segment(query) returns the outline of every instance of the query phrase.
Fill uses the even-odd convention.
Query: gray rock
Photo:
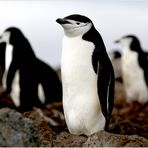
[[[32,120],[27,118],[23,116],[22,115],[22,114],[8,108],[2,108],[4,109],[0,109],[0,146],[4,146],[21,147],[25,147],[30,146],[30,147],[34,146],[38,146],[38,136],[37,129]]]
[[[50,124],[46,121],[44,120],[45,118],[39,114],[38,110],[41,110],[37,108],[34,108],[33,111],[29,111],[24,113],[24,116],[31,119],[34,122],[38,129],[38,135],[39,133],[38,139],[39,143],[39,147],[51,147],[52,145],[52,144],[54,133],[50,126]],[[50,110],[49,111],[50,113]]]
[[[85,147],[148,147],[148,140],[142,137],[140,137],[136,135],[119,135],[111,133],[105,132],[106,131],[102,131],[100,132],[99,132],[89,137],[87,140],[83,145]]]
[[[55,140],[53,140],[53,147],[81,147],[84,142],[85,142],[87,138],[83,136],[73,135],[68,132],[64,131],[65,132],[61,132],[61,133],[57,135]]]

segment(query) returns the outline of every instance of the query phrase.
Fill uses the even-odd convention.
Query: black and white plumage
[[[12,98],[15,102],[16,106],[19,106],[20,110],[24,111],[32,109],[33,106],[43,107],[46,104],[52,102],[61,101],[62,99],[62,86],[60,81],[56,73],[52,68],[36,57],[28,40],[27,39],[19,29],[12,27],[4,31],[4,32],[1,37],[0,41],[6,43],[6,46],[5,51],[3,55],[4,57],[1,64],[2,64],[4,68],[2,81],[4,89],[6,89],[6,92],[9,93]],[[41,96],[42,94],[42,98],[40,98]]]
[[[116,59],[121,58],[121,53],[117,50],[111,50],[113,51],[109,53],[109,57],[111,61],[116,60]]]
[[[129,102],[133,101],[137,101],[143,104],[147,102],[148,100],[148,61],[147,56],[148,54],[144,52],[137,37],[133,35],[127,35],[116,41],[116,43],[119,43],[122,47],[122,56],[121,60],[122,64],[121,69],[122,67],[122,74],[124,86],[125,87],[126,97]]]
[[[114,74],[112,66],[106,51],[105,46],[101,37],[99,33],[95,28],[91,20],[87,17],[77,14],[68,16],[62,19],[57,19],[57,21],[64,29],[64,33],[62,54],[61,69],[63,89],[63,105],[66,122],[69,130],[72,134],[79,134],[90,135],[98,131],[102,130],[107,129],[113,106],[114,92]]]

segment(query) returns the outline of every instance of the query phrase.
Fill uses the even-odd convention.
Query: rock
[[[59,135],[58,134],[56,138],[53,142],[53,146],[56,147],[81,147],[84,142],[85,142],[87,138],[83,136],[81,136],[73,135],[68,132],[64,131],[65,132],[61,132]]]
[[[0,146],[29,146],[50,147],[78,147],[87,146],[94,147],[113,146],[111,147],[120,146],[124,146],[128,147],[133,146],[148,146],[148,120],[147,116],[148,112],[148,104],[142,105],[137,102],[127,103],[123,85],[120,81],[116,81],[115,90],[115,101],[108,132],[102,131],[92,135],[91,137],[71,135],[68,131],[65,122],[63,114],[63,110],[62,103],[48,104],[44,109],[37,108],[33,108],[33,111],[24,112],[23,115],[13,110],[6,108],[0,110]]]
[[[24,113],[25,116],[33,120],[37,127],[38,127],[39,137],[40,144],[38,145],[41,147],[63,147],[61,146],[70,147],[77,147],[82,146],[82,145],[86,140],[87,138],[83,136],[78,136],[70,134],[67,129],[65,123],[63,126],[63,121],[57,122],[62,126],[51,126],[51,123],[46,119],[48,117],[48,118],[51,117],[54,119],[56,118],[58,112],[57,111],[55,115],[55,107],[54,109],[50,108],[50,109],[43,112],[45,114],[41,114],[38,112],[42,111],[38,108],[34,108],[33,111],[27,112]],[[49,116],[46,115],[50,115],[51,116]],[[47,112],[48,110],[48,114]],[[45,119],[45,115],[46,117]]]
[[[38,143],[38,135],[37,128],[33,122],[33,121],[28,118],[24,117],[22,114],[8,108],[2,108],[4,109],[0,109],[0,146],[7,146],[16,147],[25,147],[29,146],[31,147],[40,145]]]
[[[24,113],[24,117],[25,116],[31,119],[38,128],[39,137],[38,135],[39,142],[39,146],[42,147],[51,147],[52,145],[52,144],[54,133],[50,126],[50,124],[46,121],[45,120],[45,119],[42,115],[41,117],[38,111],[39,110],[38,108],[34,108],[33,111],[29,111]]]
[[[85,147],[124,147],[122,146],[127,147],[147,147],[148,145],[148,140],[142,137],[140,137],[136,135],[120,135],[109,133],[104,131],[100,131],[102,132],[99,132],[89,137],[85,143],[82,145]]]
[[[109,127],[109,131],[116,134],[135,135],[133,134],[138,135],[144,137],[148,139],[148,120],[147,116],[148,112],[148,106],[147,104],[143,105],[137,102],[130,102],[132,103],[127,102],[124,90],[123,85],[122,83],[116,81],[115,93],[115,101],[113,110],[111,118],[110,126]]]

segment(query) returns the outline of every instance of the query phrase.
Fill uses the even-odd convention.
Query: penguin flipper
[[[106,120],[106,122],[105,129],[107,130],[110,119],[111,113],[113,108],[114,94],[114,74],[113,70],[112,65],[108,66],[106,64],[106,66],[98,68],[98,77],[97,84],[99,99],[101,105],[101,109],[104,116]]]

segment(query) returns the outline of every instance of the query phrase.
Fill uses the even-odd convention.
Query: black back
[[[144,73],[144,77],[147,85],[148,87],[148,53],[143,51],[143,49],[141,47],[140,42],[136,36],[132,35],[129,35],[125,37],[131,37],[133,40],[130,46],[130,49],[133,51],[138,52],[138,60],[140,67],[143,69]]]
[[[114,94],[114,73],[112,65],[110,60],[107,54],[105,46],[103,41],[100,35],[97,31],[93,25],[92,27],[87,33],[83,35],[83,39],[94,43],[95,47],[92,57],[92,62],[94,71],[98,76],[98,80],[97,84],[98,88],[98,93],[100,101],[101,107],[102,112],[106,119],[106,131],[108,126],[111,114],[113,108]]]
[[[57,102],[62,101],[62,86],[61,82],[58,77],[57,73],[48,65],[39,59],[37,58],[34,64],[32,71],[37,78],[36,79],[38,84],[41,83],[44,90],[45,96],[46,97],[45,104],[47,104],[53,102]]]
[[[18,60],[20,64],[22,64],[27,65],[30,61],[34,60],[35,56],[35,54],[28,40],[27,39],[19,29],[14,27],[12,27],[7,29],[4,31],[9,31],[11,34],[10,40],[9,42],[12,46],[13,44],[13,56],[15,60]]]

